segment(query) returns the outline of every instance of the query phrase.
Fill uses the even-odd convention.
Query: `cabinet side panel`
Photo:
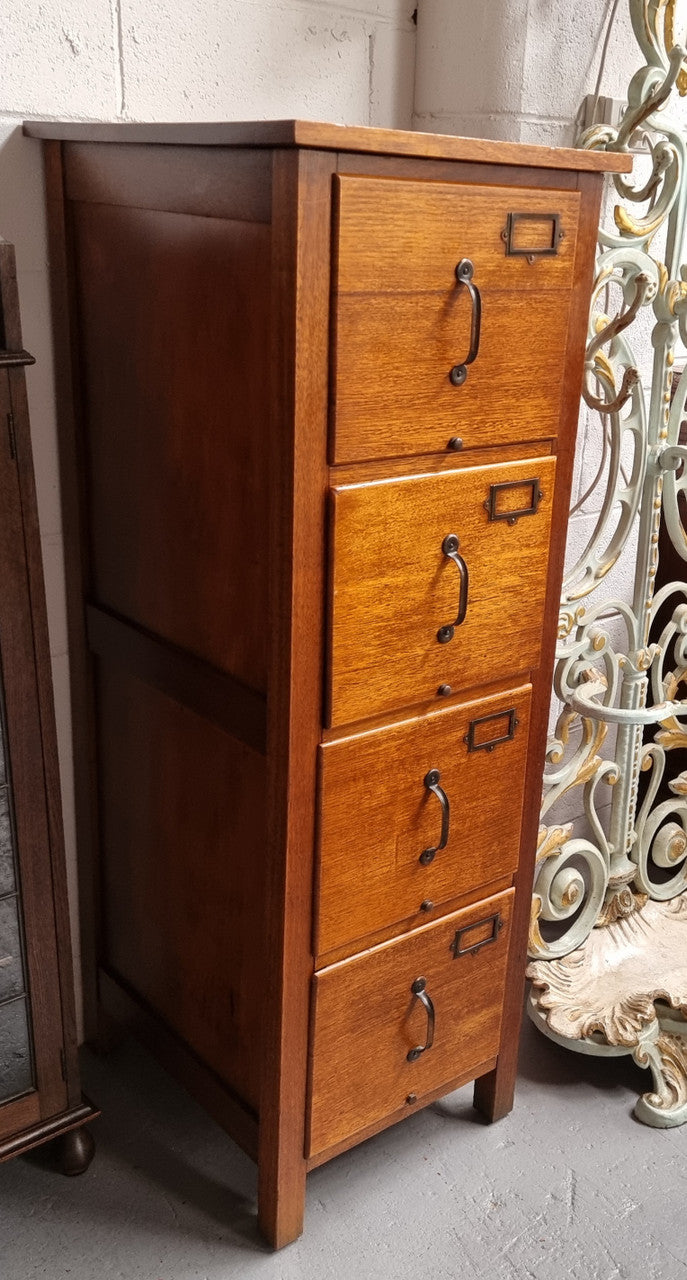
[[[173,212],[91,203],[72,204],[84,428],[92,600],[263,692],[266,687],[267,540],[265,475],[268,372],[270,234],[267,225]]]
[[[263,981],[264,929],[260,902],[265,860],[265,759],[195,713],[112,665],[97,661],[98,750],[100,765],[100,812],[104,909],[103,966],[126,983],[215,1073],[257,1111],[261,1037],[261,996]]]

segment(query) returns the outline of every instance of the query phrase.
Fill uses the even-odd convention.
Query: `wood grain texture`
[[[563,359],[567,340],[568,295],[551,292],[527,294],[486,287],[482,291],[482,321],[479,353],[462,385],[454,387],[449,378],[450,369],[464,360],[470,349],[471,309],[467,292],[456,286],[455,278],[442,293],[340,297],[336,308],[337,348],[333,371],[332,421],[334,462],[446,451],[449,439],[460,436],[465,450],[540,438],[557,433],[562,386],[551,374],[551,360]]]
[[[350,150],[391,155],[433,156],[456,160],[474,160],[486,163],[525,165],[536,167],[602,172],[631,172],[631,156],[432,134],[290,119],[275,121],[188,123],[77,123],[69,121],[24,121],[25,135],[37,138],[109,143],[126,142],[211,146],[311,147],[322,150]]]
[[[463,1071],[492,1057],[498,1047],[513,895],[508,891],[368,952],[318,973],[314,980],[311,1097],[307,1154],[313,1155],[374,1123],[378,1118],[398,1110],[409,1095],[421,1096],[450,1082]],[[477,951],[456,957],[451,947],[458,931],[498,914],[502,926],[495,941]],[[434,1003],[436,1022],[433,1047],[412,1063],[407,1060],[408,1051],[425,1042],[428,1016],[410,988],[418,977],[425,977],[427,993]],[[473,933],[463,945],[486,938],[491,925]]]
[[[332,420],[334,462],[445,450],[449,438],[460,435],[465,447],[539,438],[557,431],[561,386],[550,374],[552,360],[563,357],[567,340],[568,294],[574,264],[579,193],[338,176],[335,234],[334,317]],[[565,233],[555,255],[530,262],[523,256],[508,256],[502,235],[511,211],[541,215],[560,214]],[[462,386],[453,386],[448,374],[470,351],[473,304],[467,288],[456,281],[455,268],[461,258],[471,259],[481,299],[480,349]],[[542,232],[538,222],[522,226]]]
[[[580,197],[577,191],[541,190],[513,187],[489,187],[459,183],[424,182],[336,175],[334,192],[337,293],[405,294],[409,292],[432,292],[455,285],[454,269],[460,259],[468,256],[475,264],[475,281],[483,285],[524,291],[565,290],[570,287],[574,264]],[[552,256],[543,256],[530,263],[525,256],[508,256],[503,235],[510,212],[531,214],[547,220],[554,214],[560,215],[560,228],[565,232]],[[542,243],[541,228],[538,223],[523,223],[517,238],[531,236],[533,242]]]
[[[409,930],[427,922],[420,904],[430,902],[438,909],[452,899],[512,873],[517,867],[529,722],[529,688],[522,689],[421,717],[402,724],[330,743],[320,748],[319,869],[315,937],[318,955],[357,940],[356,949],[362,949],[365,936],[404,919]],[[449,799],[449,841],[427,866],[418,860],[424,849],[438,845],[441,828],[441,808],[438,798],[427,790],[423,780],[431,768],[440,771],[440,784]],[[514,738],[493,748],[470,751],[465,740],[471,722],[490,715],[496,718],[474,731],[493,738],[510,730],[507,712],[513,711],[518,721]]]
[[[443,1097],[459,1089],[482,1074],[492,1071],[495,1065],[495,1059],[493,1058],[478,1064],[472,1063],[469,1069],[448,1082],[444,1082],[437,1088],[415,1096],[415,1100],[409,1095],[410,1100],[405,1100],[402,1106],[380,1117],[375,1121],[322,1151],[308,1157],[307,1164],[308,1171],[318,1167],[360,1143],[372,1137]]]
[[[104,907],[103,964],[126,982],[175,1033],[193,1045],[196,1053],[257,1112],[262,1044],[261,1000],[265,981],[266,952],[260,888],[265,872],[265,759],[183,707],[117,668],[99,661],[97,689],[99,717],[100,805]]]
[[[70,201],[147,209],[243,221],[269,223],[271,214],[271,156],[267,151],[232,151],[206,147],[151,148],[147,146],[115,145],[104,148],[96,144],[65,144],[65,194]]]
[[[85,412],[88,434],[88,508],[91,543],[93,600],[264,692],[267,679],[267,498],[266,483],[270,248],[268,228],[263,225],[87,203],[74,207]]]
[[[14,1143],[16,1135],[31,1127],[41,1123],[41,1109],[40,1096],[36,1091],[32,1092],[5,1104],[0,1107],[0,1160],[7,1157],[3,1157],[2,1153],[4,1142],[10,1143],[10,1154],[14,1154]]]
[[[316,809],[316,753],[321,725],[325,581],[326,427],[327,423],[330,259],[330,192],[334,158],[324,153],[274,153],[272,258],[273,269],[270,438],[270,653],[268,703],[268,856],[264,887],[266,918],[265,949],[270,958],[270,980],[262,1000],[264,1048],[260,1111],[259,1220],[263,1233],[278,1248],[302,1232],[306,1173],[304,1145],[310,982],[313,966],[311,947],[312,891]]]
[[[330,484],[334,486],[386,479],[416,474],[430,474],[443,471],[454,471],[458,469],[507,462],[515,462],[527,458],[536,458],[555,453],[555,440],[548,438],[531,441],[455,450],[447,447],[444,453],[421,454],[415,457],[403,457],[380,459],[336,465],[329,468]]]
[[[546,583],[544,572],[549,539],[555,461],[547,459],[337,488],[333,491],[332,538],[329,725],[338,725],[436,697],[439,685],[449,684],[456,691],[474,684],[476,675],[482,683],[527,670],[539,661]],[[504,521],[490,522],[484,507],[492,484],[538,477],[544,496],[536,515],[523,517],[512,527]],[[449,643],[438,643],[437,630],[457,617],[460,586],[459,569],[442,551],[443,539],[455,533],[470,577],[466,618]]]
[[[515,1087],[533,881],[540,813],[541,780],[544,768],[549,711],[573,471],[583,363],[602,185],[597,177],[581,174],[578,179],[582,202],[566,358],[559,375],[567,393],[562,401],[556,488],[553,495],[552,537],[548,561],[541,664],[532,677],[533,699],[525,795],[529,798],[524,815],[519,868],[516,878],[516,895],[501,1041],[496,1069],[477,1080],[475,1087],[475,1105],[488,1120],[498,1120],[512,1109]]]
[[[266,749],[266,697],[251,689],[226,673],[219,671],[183,650],[179,649],[103,610],[88,605],[86,612],[88,640],[91,651],[154,687],[264,756]]]

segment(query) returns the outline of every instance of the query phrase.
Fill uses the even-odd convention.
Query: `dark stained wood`
[[[194,1046],[197,1056],[257,1112],[263,1027],[261,1003],[268,955],[260,897],[265,874],[265,759],[183,706],[132,677],[117,665],[98,663],[97,693],[99,717],[100,805],[104,930],[103,967],[121,976],[173,1032]]]
[[[3,1105],[0,1109],[0,1159],[2,1159],[3,1140],[9,1137],[12,1147],[17,1134],[30,1127],[42,1124],[41,1116],[40,1096],[35,1090]]]
[[[97,770],[94,755],[95,734],[91,661],[87,646],[84,624],[84,604],[90,589],[90,559],[86,531],[86,474],[82,459],[85,454],[81,406],[78,331],[75,301],[73,240],[63,188],[63,159],[61,142],[45,143],[45,166],[51,296],[63,542],[65,557],[65,585],[69,654],[76,835],[79,885],[79,924],[84,1022],[87,1036],[97,1037],[98,1005],[96,982],[99,939],[99,887],[97,845]]]
[[[214,1119],[252,1159],[257,1160],[258,1144],[258,1116],[204,1063],[197,1057],[191,1048],[172,1032],[150,1008],[123,983],[101,969],[98,975],[99,993],[105,1015],[118,1027],[135,1034],[167,1071],[181,1082]]]
[[[85,1097],[79,1104],[55,1118],[28,1125],[16,1133],[11,1140],[0,1142],[0,1163],[8,1160],[73,1130],[97,1118],[101,1113]]]
[[[26,1013],[33,1047],[33,1091],[0,1107],[1,1150],[5,1156],[26,1145],[26,1129],[33,1128],[32,1145],[72,1126],[74,1108],[82,1107],[77,1060],[72,963],[49,644],[24,366],[31,359],[23,350],[13,247],[0,241],[0,452],[0,569],[3,585],[0,601],[0,661],[5,710],[6,836],[14,842],[18,870],[16,912],[23,933],[27,983],[10,994],[27,991]]]
[[[271,216],[271,157],[268,151],[227,152],[213,148],[154,148],[132,145],[112,145],[105,150],[95,143],[91,145],[65,145],[65,182],[67,198],[71,201],[143,208],[184,214],[269,224]]]
[[[514,872],[517,867],[529,722],[529,688],[418,717],[399,725],[341,739],[320,748],[320,815],[315,950],[317,956],[351,943],[350,950],[363,950],[367,936],[404,919],[407,930],[426,923],[432,903],[439,914],[453,898],[488,884]],[[438,799],[423,782],[429,770],[437,770],[449,805],[449,839],[428,865],[420,863],[420,854],[439,843],[442,810]],[[484,742],[511,732],[510,712],[518,721],[513,738],[492,748],[469,751],[466,741],[472,721],[495,717],[473,728],[475,740]]]
[[[220,672],[187,652],[169,644],[104,610],[89,605],[86,610],[88,643],[92,652],[127,671],[188,708],[263,756],[266,750],[266,700],[264,695],[256,692],[226,673]]]
[[[316,974],[314,981],[310,1107],[307,1154],[313,1155],[335,1145],[403,1107],[407,1096],[429,1094],[444,1085],[446,1092],[454,1078],[471,1065],[490,1060],[498,1049],[513,896],[513,890],[492,898]],[[408,1052],[426,1042],[429,1016],[411,989],[417,978],[423,978],[435,1011],[434,1044],[414,1061],[408,1061]],[[485,941],[493,933],[494,940],[466,954],[455,954],[455,945],[463,949]]]
[[[578,390],[581,386],[589,301],[592,280],[601,194],[601,186],[587,175],[579,174],[579,185],[583,200],[579,229],[567,353],[560,377],[567,390],[562,402],[556,489],[553,495],[552,536],[549,556],[540,667],[532,676],[533,690],[532,714],[525,795],[530,798],[524,816],[519,869],[515,878],[516,894],[501,1043],[496,1068],[476,1081],[474,1103],[487,1119],[497,1120],[509,1112],[513,1104],[531,908],[531,897],[539,822],[541,783],[544,765],[551,690],[568,522],[568,513],[574,462],[577,420],[579,411]]]
[[[59,1059],[63,1041],[59,969],[50,878],[50,849],[40,717],[34,657],[34,639],[24,546],[24,534],[17,471],[6,433],[0,437],[0,560],[3,588],[0,598],[0,655],[7,727],[7,752],[21,894],[34,1046],[36,1086],[40,1096],[41,1116],[45,1118],[65,1110],[68,1102]],[[12,408],[8,371],[0,371],[0,425],[5,428]],[[23,429],[17,415],[14,432]]]
[[[83,360],[83,412],[88,431],[88,491],[93,600],[262,691],[266,689],[268,518],[265,483],[267,437],[270,246],[267,226],[137,209],[87,204],[74,207],[78,283],[77,296]]]
[[[207,146],[250,146],[315,148],[321,150],[348,150],[389,155],[438,157],[455,160],[473,160],[485,163],[600,172],[631,172],[632,156],[443,135],[296,120],[198,123],[82,123],[32,120],[24,122],[24,134],[35,138],[107,143],[127,141],[148,144]]]
[[[292,155],[275,152],[273,186],[274,207],[272,261],[274,277],[272,347],[271,547],[271,653],[268,705],[268,827],[270,852],[266,884],[266,945],[271,963],[270,983],[264,998],[265,1036],[260,1115],[259,1218],[263,1232],[278,1248],[302,1232],[305,1186],[304,1136],[310,977],[312,972],[311,915],[315,827],[316,751],[321,725],[325,576],[325,540],[327,373],[330,255],[330,192],[333,157],[303,152]]]
[[[543,458],[522,462],[333,489],[329,700],[329,725],[337,725],[437,697],[439,687],[447,684],[456,690],[475,684],[478,672],[483,685],[538,663],[544,610],[545,582],[542,572],[549,541],[555,461]],[[534,478],[541,482],[542,499],[535,515],[521,517],[513,527],[504,520],[490,521],[484,506],[492,485]],[[460,568],[441,550],[445,536],[456,534],[469,577],[466,616],[448,643],[439,643],[438,630],[457,619],[461,586]]]

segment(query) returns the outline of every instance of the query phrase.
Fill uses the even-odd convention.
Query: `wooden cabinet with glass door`
[[[0,240],[0,612],[0,1161],[52,1139],[59,1140],[61,1168],[70,1175],[84,1171],[93,1156],[91,1133],[82,1126],[98,1112],[81,1097],[76,1050],[73,991],[50,664],[24,371],[33,359],[22,349],[13,248]]]

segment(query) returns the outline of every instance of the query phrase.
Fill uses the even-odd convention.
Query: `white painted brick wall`
[[[83,119],[235,119],[299,117],[410,128],[413,102],[415,32],[411,0],[248,0],[45,0],[15,0],[11,22],[3,23],[0,44],[0,234],[16,246],[25,342],[38,361],[27,373],[53,666],[73,934],[77,937],[75,847],[68,660],[47,272],[46,224],[39,144],[23,138],[19,124],[25,116]]]
[[[575,119],[584,96],[594,91],[611,0],[590,0],[583,6],[552,0],[513,0],[476,6],[469,0],[424,0],[419,9],[414,126],[434,132],[447,131],[549,145],[572,145],[575,135]],[[601,88],[603,95],[625,99],[628,82],[643,60],[632,30],[627,4],[621,3],[614,23]],[[593,480],[600,458],[598,417],[585,410],[581,413],[572,501],[578,501]],[[595,527],[603,495],[603,482],[570,519],[565,564],[572,566],[585,547]],[[605,578],[604,591],[628,601],[633,597],[635,535],[618,563]],[[646,313],[636,355],[643,375],[651,375],[650,314]],[[557,822],[580,817],[582,806],[581,789],[577,788],[553,811]],[[621,625],[616,617],[605,624],[622,646]],[[551,729],[555,724],[560,706],[554,698],[551,714]],[[602,754],[612,754],[612,738],[610,734]]]
[[[53,661],[72,905],[76,902],[68,674],[47,283],[46,239],[39,145],[22,138],[18,124],[26,116],[84,119],[240,119],[296,116],[558,144],[570,141],[577,103],[593,86],[607,0],[590,0],[583,6],[560,0],[418,0],[418,33],[412,20],[414,0],[170,0],[15,0],[0,42],[0,234],[16,244],[26,345],[38,358],[28,378]],[[603,87],[605,94],[620,97],[639,58],[622,3]],[[574,544],[582,538],[592,512],[586,509],[575,519]]]

